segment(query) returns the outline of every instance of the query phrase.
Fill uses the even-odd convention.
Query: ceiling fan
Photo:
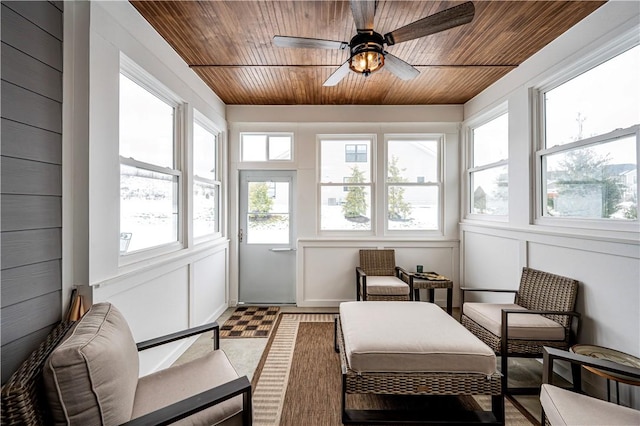
[[[365,77],[385,66],[398,77],[404,80],[409,80],[414,78],[419,74],[419,70],[401,59],[384,50],[385,45],[389,46],[433,34],[471,22],[474,16],[475,8],[471,1],[440,11],[383,35],[378,33],[373,30],[377,0],[350,0],[351,9],[358,33],[348,42],[309,38],[282,36],[276,35],[273,39],[274,44],[279,47],[307,48],[324,49],[350,50],[350,57],[324,82],[322,86],[333,86],[337,84],[347,75],[350,70],[361,74]]]

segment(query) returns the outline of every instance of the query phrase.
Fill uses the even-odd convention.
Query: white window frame
[[[378,137],[374,134],[317,134],[316,141],[317,174],[316,178],[317,184],[317,218],[316,225],[318,235],[352,236],[356,235],[363,236],[375,235],[377,227],[376,188],[376,158],[377,146],[376,141]],[[370,220],[371,226],[369,230],[322,230],[322,187],[338,187],[343,188],[351,184],[342,181],[338,182],[322,182],[322,145],[323,141],[349,141],[353,140],[354,144],[365,139],[370,141],[369,162],[371,166],[369,172],[369,183],[358,184],[369,188],[371,204],[370,207],[371,216]]]
[[[563,152],[568,152],[578,148],[607,143],[626,136],[636,134],[636,165],[640,164],[640,126],[636,125],[625,129],[617,129],[607,133],[573,142],[547,148],[545,138],[545,104],[544,99],[545,93],[606,62],[626,51],[640,44],[640,38],[637,33],[637,28],[605,44],[576,62],[558,71],[552,76],[530,90],[531,104],[537,124],[534,132],[535,164],[534,225],[574,228],[584,228],[607,231],[640,232],[640,218],[625,221],[612,219],[602,218],[548,217],[543,215],[544,207],[546,203],[543,167],[543,160],[546,155]],[[640,174],[637,170],[637,181]]]
[[[239,152],[238,161],[243,164],[254,163],[262,164],[269,163],[276,163],[280,164],[285,163],[293,163],[295,159],[295,154],[294,149],[295,141],[293,132],[240,132],[239,137]],[[243,140],[243,135],[261,135],[267,137],[267,142],[265,145],[265,160],[251,160],[247,161],[243,160],[243,151],[244,147]],[[280,160],[276,159],[269,159],[269,139],[273,137],[289,137],[291,141],[290,149],[291,155],[291,159],[284,159]]]
[[[497,161],[479,166],[474,166],[474,160],[473,156],[474,148],[474,130],[506,114],[510,114],[507,102],[503,104],[480,116],[470,121],[467,126],[466,132],[466,172],[465,181],[466,185],[465,198],[465,218],[473,220],[477,220],[497,222],[508,222],[509,218],[509,212],[505,215],[482,214],[473,212],[473,206],[474,198],[472,180],[473,173],[505,166],[509,169],[509,153],[506,159],[501,159]]]
[[[384,153],[384,170],[382,179],[384,183],[384,202],[383,211],[385,235],[394,236],[405,235],[440,236],[444,235],[444,194],[445,190],[444,181],[444,134],[385,134]],[[389,150],[389,141],[423,141],[426,140],[433,140],[437,141],[437,169],[436,174],[437,178],[437,182],[425,181],[422,183],[412,182],[402,183],[402,186],[429,187],[436,187],[438,190],[438,210],[437,229],[429,230],[419,230],[413,229],[401,230],[389,230],[388,207],[388,202],[389,186],[398,185],[397,183],[388,182]]]
[[[128,253],[119,253],[118,260],[119,266],[125,266],[137,262],[180,250],[185,247],[186,224],[185,217],[185,204],[186,182],[183,178],[184,164],[184,150],[186,138],[185,126],[186,120],[186,105],[183,100],[171,91],[162,83],[133,61],[121,53],[119,74],[122,74],[169,105],[174,108],[174,166],[170,169],[130,158],[126,158],[119,155],[119,165],[121,164],[146,170],[171,175],[177,178],[177,187],[178,195],[176,199],[178,216],[177,221],[177,240],[171,242],[138,250]],[[120,205],[118,201],[118,219],[120,216]]]
[[[215,139],[214,145],[215,159],[215,175],[214,179],[200,178],[196,178],[195,171],[192,158],[191,176],[192,180],[192,188],[190,192],[193,202],[193,187],[197,181],[209,184],[215,186],[217,196],[215,201],[215,205],[216,216],[215,220],[216,228],[214,232],[196,237],[193,233],[193,207],[191,208],[190,221],[192,228],[193,241],[194,245],[222,237],[221,224],[223,219],[222,204],[222,192],[221,169],[222,165],[221,156],[221,142],[222,132],[206,116],[193,108],[193,117],[192,124],[196,123],[214,135]],[[195,156],[195,151],[193,143],[191,153]]]

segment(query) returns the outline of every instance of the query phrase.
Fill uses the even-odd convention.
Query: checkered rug
[[[257,337],[268,337],[274,324],[279,312],[279,307],[268,306],[243,306],[237,308],[230,317],[220,328],[220,338]]]

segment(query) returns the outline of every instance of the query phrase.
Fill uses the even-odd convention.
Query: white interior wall
[[[536,226],[534,213],[535,169],[532,117],[529,90],[574,67],[589,53],[602,49],[621,35],[632,34],[639,38],[640,11],[637,2],[618,1],[607,3],[506,76],[464,105],[465,121],[462,134],[467,135],[467,123],[488,112],[505,101],[509,107],[509,188],[509,219],[507,223],[483,222],[464,217],[460,227],[461,259],[461,280],[466,286],[477,287],[518,288],[521,267],[526,266],[574,278],[580,281],[577,309],[582,315],[582,328],[578,342],[602,345],[640,356],[640,236],[637,231],[618,230],[614,231],[558,226]],[[640,393],[636,388],[621,385],[621,402],[640,409]],[[586,378],[586,385],[603,395],[603,383],[590,376]]]
[[[65,58],[69,68],[65,67],[65,123],[71,123],[65,147],[65,204],[73,214],[73,221],[66,221],[63,231],[67,242],[68,254],[73,261],[66,262],[65,291],[74,285],[79,285],[89,304],[105,301],[113,303],[126,317],[136,341],[144,340],[210,321],[218,317],[228,305],[228,241],[223,227],[223,237],[193,245],[184,237],[185,248],[143,260],[123,263],[119,255],[119,172],[118,133],[119,111],[118,105],[120,58],[123,53],[186,103],[186,121],[191,123],[194,108],[210,120],[222,133],[221,155],[225,155],[226,132],[225,105],[195,74],[128,2],[70,2],[66,3],[65,26],[74,30],[65,44]],[[141,356],[141,375],[171,364],[195,338],[144,352]],[[75,82],[88,84],[88,94],[74,88]],[[190,188],[189,179],[184,174],[182,190]],[[88,269],[74,267],[73,263],[88,264]],[[79,110],[83,114],[80,118],[71,115]],[[83,101],[88,98],[88,108],[83,109]]]
[[[459,206],[458,178],[459,124],[461,120],[462,105],[443,106],[390,107],[326,106],[280,106],[274,107],[228,106],[230,166],[229,191],[231,195],[229,219],[231,236],[237,234],[237,200],[238,196],[237,177],[240,170],[277,168],[297,171],[297,185],[295,198],[297,215],[297,243],[296,302],[298,306],[336,306],[342,301],[355,299],[355,270],[359,248],[396,248],[396,263],[414,271],[416,264],[423,264],[426,269],[450,275],[457,288],[459,256],[457,230]],[[402,235],[384,232],[384,217],[379,206],[373,232],[366,237],[322,232],[318,230],[319,216],[317,174],[318,154],[317,135],[335,135],[374,134],[376,139],[373,170],[384,171],[384,134],[444,134],[444,225],[442,235],[408,233]],[[240,163],[239,132],[292,132],[294,136],[294,160],[286,163]],[[230,303],[237,301],[238,266],[237,247],[232,239],[230,265]],[[384,186],[376,178],[375,199],[384,200]],[[436,292],[436,298],[440,304],[446,299],[445,292]]]

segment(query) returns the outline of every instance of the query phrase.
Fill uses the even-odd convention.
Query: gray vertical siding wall
[[[0,152],[1,252],[1,346],[2,384],[48,333],[54,324],[61,319],[61,270],[62,120],[62,107],[63,19],[62,2],[32,1],[14,2],[1,3],[1,148]]]

